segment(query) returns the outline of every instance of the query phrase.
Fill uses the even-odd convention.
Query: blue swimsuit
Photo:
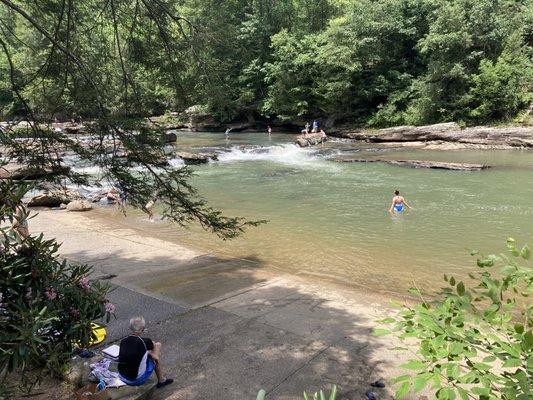
[[[394,205],[394,207],[395,211],[400,212],[402,212],[404,209],[404,205],[400,203],[398,203]]]

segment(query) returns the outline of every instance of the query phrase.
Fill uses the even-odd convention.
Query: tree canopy
[[[533,6],[531,0],[277,0],[235,0],[220,2],[209,0],[113,0],[103,1],[41,0],[1,0],[0,5],[0,114],[5,118],[24,114],[28,105],[38,114],[50,117],[94,117],[100,113],[99,106],[114,115],[153,115],[172,110],[179,111],[196,104],[206,105],[212,114],[227,122],[249,109],[266,116],[289,120],[310,116],[327,117],[343,122],[383,126],[405,123],[419,124],[455,120],[477,123],[512,119],[532,103]],[[14,88],[27,100],[27,106],[17,95]]]

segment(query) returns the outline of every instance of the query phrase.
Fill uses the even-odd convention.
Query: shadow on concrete
[[[97,274],[113,274],[117,276],[110,281],[118,287],[109,296],[116,303],[118,319],[109,324],[109,341],[117,340],[128,334],[127,324],[130,316],[143,315],[147,320],[147,336],[164,344],[163,361],[169,376],[175,378],[175,383],[155,393],[154,399],[254,400],[259,389],[267,389],[269,399],[301,399],[303,391],[311,392],[337,384],[339,392],[337,399],[364,399],[370,383],[380,378],[388,378],[400,374],[396,367],[401,361],[401,354],[389,350],[397,344],[372,336],[373,321],[380,317],[380,310],[343,299],[315,286],[313,291],[284,279],[273,279],[262,267],[261,260],[251,256],[245,260],[202,255],[189,260],[176,262],[171,256],[127,255],[119,253],[94,263]],[[394,399],[389,382],[386,389],[373,389],[379,399]],[[79,252],[68,255],[72,259],[89,261],[90,255]]]

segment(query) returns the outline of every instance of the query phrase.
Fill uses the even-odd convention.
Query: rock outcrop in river
[[[296,141],[296,145],[297,144],[301,147],[307,147],[316,145],[324,142],[327,141],[327,137],[323,137],[320,133],[310,133],[310,134],[299,136]]]
[[[461,128],[457,123],[443,123],[434,125],[420,126],[402,126],[377,130],[343,131],[331,133],[332,136],[376,143],[405,145],[421,147],[428,146],[444,149],[448,147],[452,149],[473,147],[482,148],[533,148],[533,127],[488,127],[484,126]]]
[[[393,160],[373,158],[363,158],[341,157],[331,158],[332,161],[346,163],[374,163],[378,162],[405,167],[414,168],[441,169],[460,171],[478,171],[489,168],[490,166],[483,164],[456,163],[418,160]]]
[[[217,160],[218,156],[214,153],[195,153],[183,152],[179,152],[175,154],[182,159],[185,163],[186,164],[203,164],[207,163],[210,159]]]

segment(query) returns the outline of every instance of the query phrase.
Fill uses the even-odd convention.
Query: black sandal
[[[156,386],[158,389],[170,384],[173,383],[173,379],[168,378],[163,382],[158,382]]]

